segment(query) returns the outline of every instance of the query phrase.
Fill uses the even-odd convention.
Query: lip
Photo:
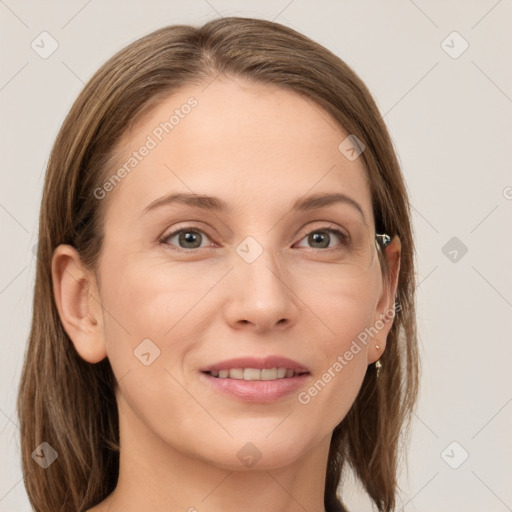
[[[241,357],[227,360],[210,365],[201,369],[202,372],[218,371],[223,370],[228,370],[234,368],[243,368],[266,369],[280,367],[284,367],[298,371],[303,371],[309,373],[309,369],[305,366],[289,358],[278,356],[268,356],[263,358],[247,357]]]
[[[200,378],[205,384],[222,393],[232,398],[246,402],[259,403],[272,403],[284,398],[300,389],[311,376],[307,367],[291,359],[280,356],[270,356],[262,358],[243,357],[227,360],[209,365],[201,370]],[[206,372],[214,371],[227,370],[234,368],[244,368],[267,369],[277,367],[286,367],[302,374],[275,380],[260,380],[248,381],[236,379],[214,377]]]

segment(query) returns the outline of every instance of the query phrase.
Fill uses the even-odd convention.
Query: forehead
[[[190,192],[221,197],[240,213],[281,213],[284,206],[292,204],[298,197],[315,193],[338,192],[346,194],[361,204],[367,219],[372,220],[371,200],[366,171],[362,158],[350,161],[338,148],[349,134],[341,128],[329,114],[313,101],[294,92],[279,87],[223,77],[215,79],[212,83],[186,87],[160,101],[147,116],[124,136],[116,154],[116,169],[127,163],[141,147],[151,147],[143,158],[139,157],[132,167],[124,165],[128,171],[111,196],[113,210],[122,207],[141,213],[147,205],[164,195],[173,192]]]

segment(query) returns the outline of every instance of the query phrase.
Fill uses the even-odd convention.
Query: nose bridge
[[[242,282],[247,283],[251,288],[259,293],[267,291],[269,293],[284,293],[287,288],[283,282],[282,274],[278,251],[274,251],[269,246],[267,236],[267,247],[265,247],[257,240],[252,236],[247,236],[236,248],[237,258],[235,259],[236,263],[236,269]]]
[[[236,253],[233,259],[234,266],[231,283],[228,292],[231,297],[227,311],[231,323],[241,322],[245,323],[249,322],[260,328],[269,328],[285,320],[289,322],[295,319],[296,306],[293,300],[293,293],[280,264],[279,253],[263,246],[253,236],[247,236],[235,249]]]

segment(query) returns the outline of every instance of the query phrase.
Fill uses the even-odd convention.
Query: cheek
[[[302,295],[309,308],[313,311],[317,320],[304,328],[311,330],[308,337],[314,337],[319,363],[315,369],[315,375],[310,385],[299,394],[298,399],[302,411],[307,413],[312,420],[310,424],[312,431],[323,429],[332,430],[344,417],[356,398],[365,375],[367,367],[367,352],[370,341],[366,338],[365,330],[370,326],[375,313],[378,290],[376,277],[372,272],[357,281],[337,280],[335,274],[314,292],[303,290]]]
[[[151,262],[118,260],[104,263],[103,268],[101,299],[104,310],[105,333],[108,357],[117,376],[121,376],[133,366],[137,366],[141,362],[135,358],[150,351],[149,359],[161,362],[165,359],[168,363],[170,357],[176,358],[187,349],[186,332],[190,333],[191,326],[188,315],[212,283],[196,276],[193,280],[178,278],[176,269],[172,271],[160,264]],[[183,342],[169,350],[169,342],[179,336]]]
[[[162,425],[174,425],[177,419],[176,411],[187,411],[191,413],[178,415],[181,424],[185,425],[204,413],[199,406],[194,411],[195,404],[179,383],[183,381],[183,365],[191,351],[197,346],[207,325],[211,320],[209,315],[213,312],[200,307],[201,298],[215,283],[215,276],[208,278],[191,271],[184,273],[158,261],[120,261],[104,262],[102,282],[102,302],[104,306],[105,335],[108,357],[117,381],[122,400],[136,416],[148,424],[157,422]]]
[[[197,349],[212,324],[217,311],[215,293],[212,289],[225,272],[225,268],[209,272],[202,271],[193,263],[171,265],[165,258],[157,257],[153,258],[139,257],[135,254],[124,258],[105,259],[102,268],[102,301],[105,311],[104,317],[107,353],[111,366],[118,381],[129,375],[125,381],[140,381],[141,386],[133,389],[135,402],[138,396],[145,401],[150,397],[176,392],[176,400],[180,399],[180,390],[169,371],[180,381],[184,380],[180,376],[188,372],[186,366],[193,358],[189,355]],[[154,410],[160,410],[156,405]]]
[[[345,277],[338,277],[335,271],[308,276],[303,275],[294,290],[297,295],[306,305],[311,314],[304,326],[307,330],[310,326],[320,330],[317,339],[322,348],[322,353],[332,359],[332,355],[347,350],[351,343],[365,328],[369,326],[375,314],[378,298],[378,276],[371,272],[357,279],[349,279]]]
[[[177,322],[180,318],[184,318],[199,301],[206,290],[215,283],[211,275],[208,279],[192,269],[184,273],[183,268],[171,266],[160,261],[135,261],[120,261],[110,265],[104,264],[103,275],[102,301],[111,314],[107,314],[106,322],[115,330],[129,331],[132,337],[141,335],[146,337],[151,334],[161,340]]]

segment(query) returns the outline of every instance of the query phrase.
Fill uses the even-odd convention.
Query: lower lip
[[[309,374],[298,375],[293,377],[264,381],[260,380],[248,381],[240,379],[218,378],[202,372],[200,378],[219,391],[238,399],[249,402],[268,403],[276,401],[296,391],[301,388],[310,376]]]

